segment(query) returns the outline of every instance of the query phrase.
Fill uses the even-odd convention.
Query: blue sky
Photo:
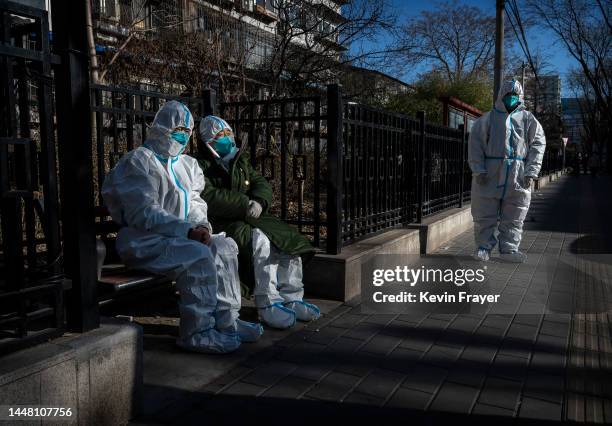
[[[538,48],[550,55],[549,61],[552,65],[549,71],[551,73],[560,73],[562,81],[562,96],[571,96],[564,82],[564,77],[568,70],[576,66],[576,62],[569,55],[565,49],[559,44],[554,44],[555,37],[552,33],[539,29],[535,31],[532,30],[528,37],[529,46],[532,52],[535,52]],[[399,17],[399,22],[404,22],[413,17],[418,15],[422,10],[434,10],[436,7],[436,1],[418,0],[388,0],[391,7],[395,10]],[[491,15],[495,15],[495,0],[461,0],[460,3],[478,7]],[[403,73],[396,71],[392,71],[388,69],[384,71],[404,81],[409,82],[417,76],[415,70]],[[377,42],[381,47],[387,45],[389,40],[383,36]],[[513,31],[507,22],[506,27],[506,31]]]

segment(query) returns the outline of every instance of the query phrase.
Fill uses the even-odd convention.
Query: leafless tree
[[[343,3],[341,14],[335,13],[322,1],[279,0],[277,4],[278,21],[269,56],[257,69],[261,80],[269,81],[271,85],[270,96],[302,93],[308,88],[338,81],[340,74],[347,71],[346,65],[377,66],[394,52],[384,46],[377,46],[367,43],[385,31],[392,31],[395,25],[396,17],[386,1],[349,0]]]
[[[584,97],[592,97],[599,114],[599,125],[604,131],[593,132],[600,135],[607,135],[608,167],[612,171],[612,142],[609,137],[612,132],[612,38],[610,16],[612,16],[612,2],[608,1],[590,0],[526,0],[526,12],[537,19],[540,25],[553,32],[559,42],[577,63],[589,88]]]
[[[451,84],[468,77],[488,75],[492,74],[494,55],[495,33],[495,18],[486,14],[481,8],[461,4],[456,0],[439,3],[435,11],[423,11],[416,17],[410,20],[402,26],[398,36],[397,46],[401,50],[403,66],[428,66],[432,69],[443,73]]]

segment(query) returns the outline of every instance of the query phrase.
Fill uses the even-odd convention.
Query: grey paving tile
[[[262,393],[266,390],[266,387],[242,382],[237,382],[221,392],[221,394],[225,395],[240,396],[256,396]]]
[[[314,332],[305,337],[308,342],[326,345],[330,343],[337,338],[347,330],[343,328],[327,326],[322,328],[318,332]]]
[[[472,414],[477,415],[497,416],[512,417],[514,413],[514,410],[489,405],[480,403],[477,403],[474,407]]]
[[[487,364],[491,363],[495,356],[498,348],[496,345],[484,344],[471,344],[465,348],[460,358],[466,360],[472,361],[480,363]]]
[[[448,370],[442,368],[421,364],[417,364],[413,370],[412,374],[408,374],[405,380],[402,384],[402,387],[406,387],[428,393],[434,393],[448,374]]]
[[[396,372],[378,369],[371,372],[364,380],[360,382],[356,389],[357,392],[374,396],[385,400],[402,381],[405,375]]]
[[[537,419],[555,421],[561,421],[562,417],[562,406],[563,405],[528,397],[522,399],[518,415],[520,418]]]
[[[399,387],[390,399],[385,405],[385,407],[401,408],[421,410],[424,410],[427,406],[432,397],[432,394],[416,390]]]
[[[478,388],[476,388],[449,382],[445,382],[439,390],[429,408],[430,410],[437,411],[444,411],[457,412],[467,414],[469,413],[475,401],[479,391]]]
[[[343,401],[344,404],[354,404],[365,405],[380,406],[384,404],[384,399],[369,394],[352,391]]]
[[[369,339],[380,331],[381,327],[380,325],[365,322],[361,322],[343,334],[343,337],[346,337],[356,339],[367,340]]]
[[[447,369],[451,367],[453,363],[457,360],[461,352],[461,348],[438,345],[436,344],[431,347],[423,357],[422,361],[426,363],[442,367]]]
[[[489,365],[465,360],[459,360],[452,368],[446,380],[450,382],[461,384],[477,388],[481,387],[487,375]]]
[[[478,402],[489,405],[492,405],[513,410],[516,408],[518,402],[521,389],[521,382],[499,378],[489,377],[486,381],[479,398]]]
[[[422,358],[423,352],[397,347],[383,360],[381,361],[380,365],[386,369],[406,373],[412,371],[417,362]]]
[[[423,333],[419,332],[405,337],[400,343],[400,347],[412,350],[424,352],[434,343],[434,338]]]
[[[331,322],[330,326],[334,327],[347,328],[352,328],[359,323],[367,318],[367,315],[362,315],[347,313],[340,316]]]
[[[528,362],[527,358],[504,355],[498,354],[490,368],[489,373],[492,376],[511,379],[512,380],[523,380],[526,374]]]
[[[514,323],[510,327],[506,335],[509,338],[518,339],[523,340],[529,342],[534,342],[537,335],[538,331],[537,327],[522,324]]]
[[[296,398],[299,396],[316,383],[314,381],[291,375],[282,379],[273,386],[264,392],[262,396],[274,398]]]
[[[380,335],[376,335],[365,345],[359,351],[367,352],[384,356],[391,352],[402,340],[402,339],[395,336]]]
[[[310,397],[322,400],[338,401],[346,394],[347,394],[358,381],[359,377],[347,374],[336,372],[332,372],[305,395]]]
[[[523,391],[524,395],[558,404],[562,404],[565,384],[564,383],[565,379],[564,374],[558,375],[540,373],[536,371],[530,371],[527,377]]]
[[[243,382],[266,387],[273,385],[275,382],[288,375],[299,366],[295,364],[277,360],[274,360],[261,366],[251,373],[242,378],[241,381]]]

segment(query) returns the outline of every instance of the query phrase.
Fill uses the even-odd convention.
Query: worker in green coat
[[[296,320],[309,321],[321,316],[318,307],[303,300],[302,257],[310,258],[314,253],[314,248],[305,237],[290,226],[268,212],[272,199],[272,189],[267,180],[253,169],[247,151],[236,147],[233,131],[226,121],[216,116],[206,116],[200,122],[200,136],[205,152],[200,154],[199,162],[205,176],[205,186],[201,196],[208,203],[209,219],[218,232],[224,232],[236,241],[239,248],[239,269],[241,281],[253,293],[261,322],[275,328],[284,329],[293,326]]]

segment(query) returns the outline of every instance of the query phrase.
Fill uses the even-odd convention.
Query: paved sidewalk
[[[340,306],[316,322],[248,358],[232,371],[201,390],[185,394],[181,400],[153,417],[140,419],[141,423],[170,422],[184,424],[200,424],[218,420],[226,424],[258,421],[277,424],[313,423],[325,415],[344,419],[376,421],[380,424],[443,423],[467,421],[485,424],[573,421],[603,423],[612,423],[612,352],[610,311],[581,314],[555,313],[528,314],[535,292],[550,298],[561,297],[585,306],[612,300],[610,268],[599,266],[599,270],[561,269],[550,287],[544,285],[535,271],[538,259],[548,256],[571,258],[581,255],[612,253],[612,180],[607,177],[565,177],[534,194],[521,249],[530,255],[530,264],[518,265],[491,262],[491,273],[501,293],[517,301],[514,314],[495,314],[494,309],[486,314],[435,314],[362,315],[360,304]],[[440,254],[466,256],[473,252],[472,232],[466,232],[439,250]]]

